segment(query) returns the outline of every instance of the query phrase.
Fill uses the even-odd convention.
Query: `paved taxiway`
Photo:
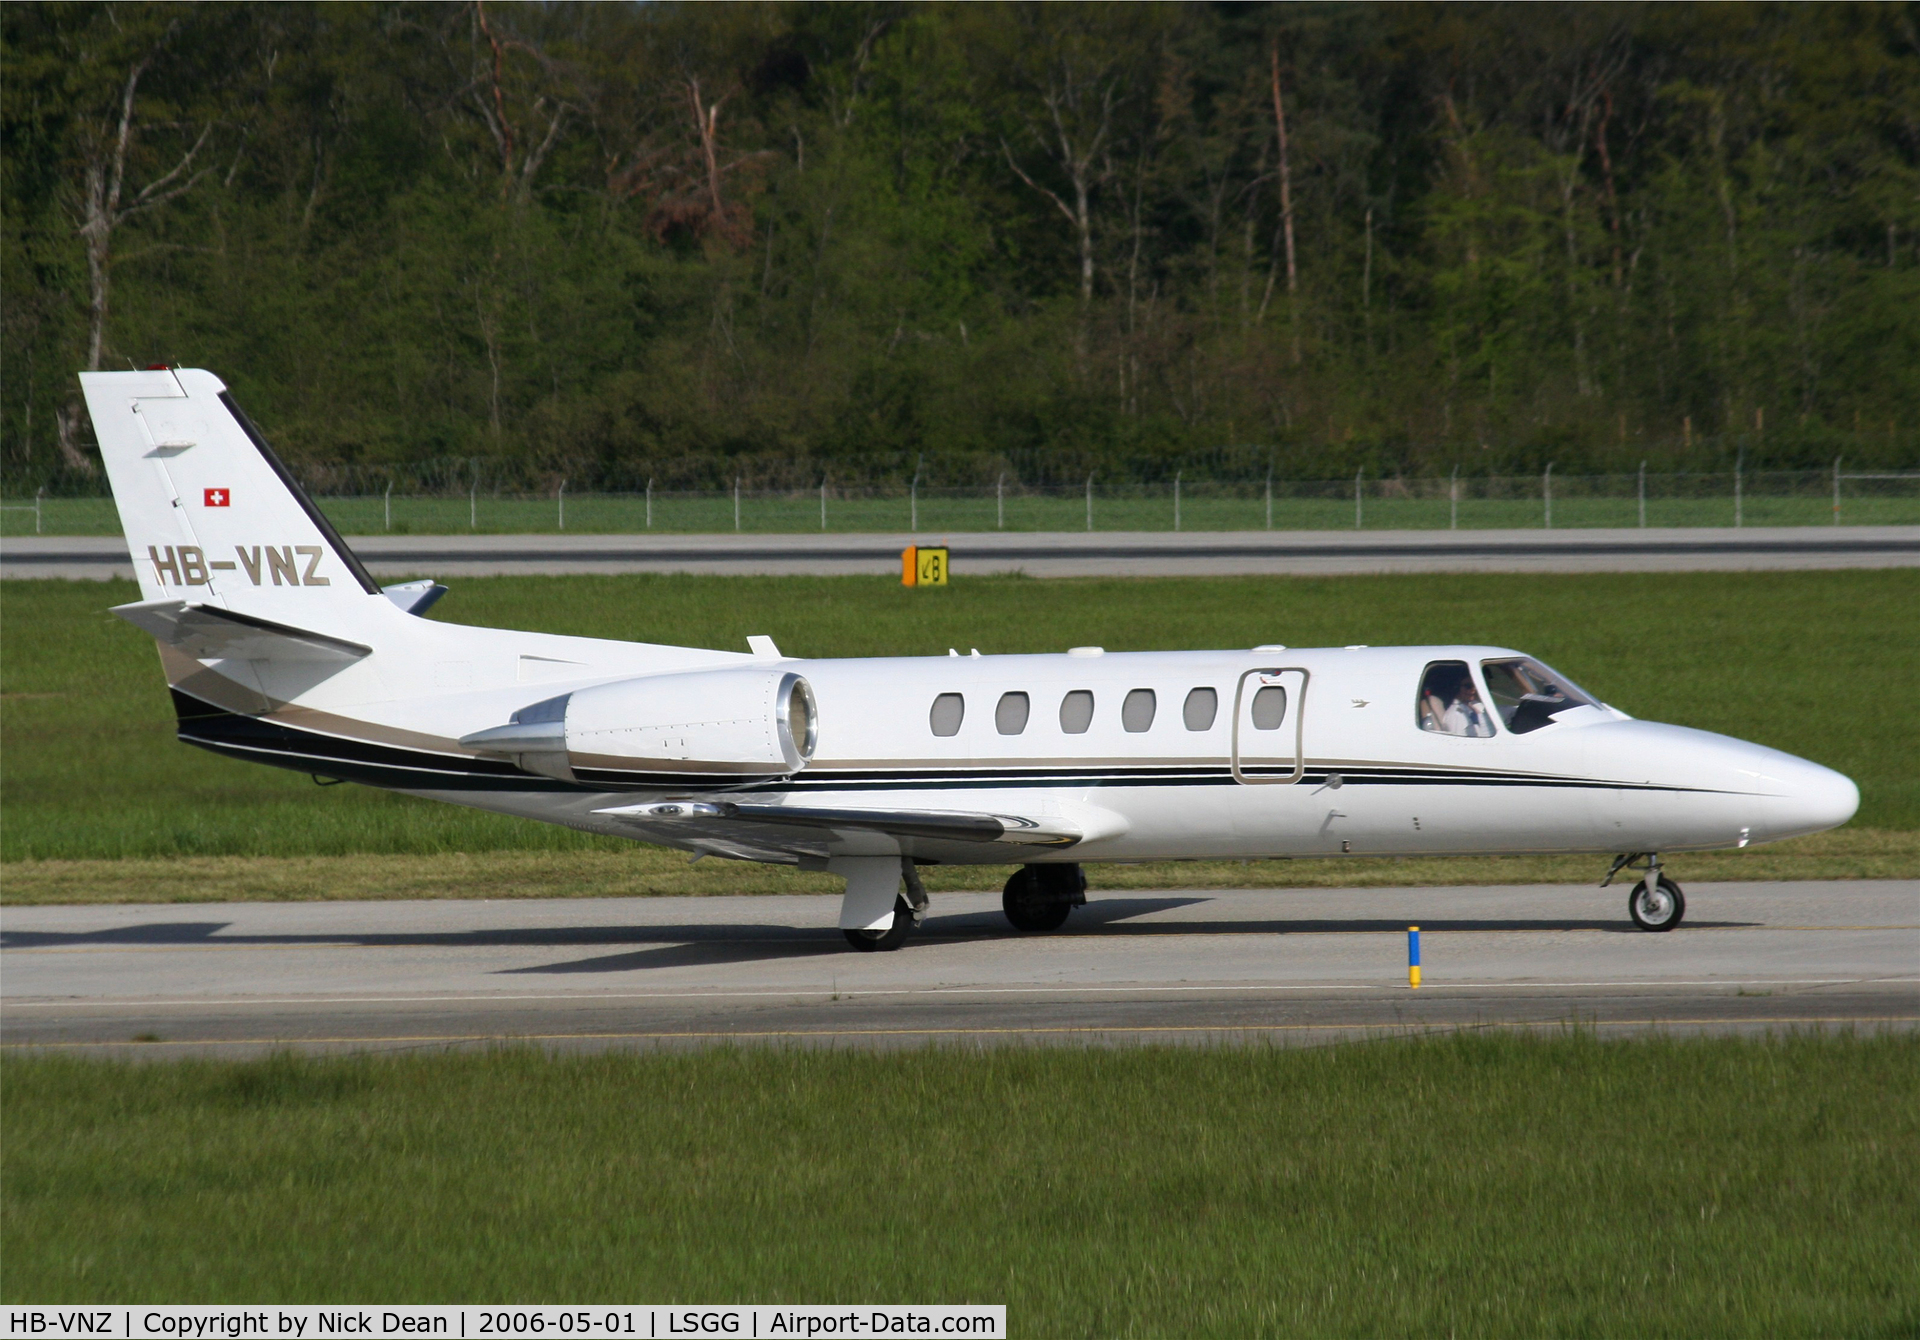
[[[1701,884],[1690,889],[1687,923],[1669,935],[1635,931],[1625,919],[1625,890],[1586,886],[1099,893],[1057,935],[1024,937],[1007,930],[993,895],[937,894],[927,924],[896,954],[854,954],[833,927],[838,899],[815,896],[541,901],[249,904],[10,908],[0,915],[0,1040],[7,1048],[56,1047],[103,1053],[245,1055],[284,1045],[323,1050],[476,1046],[523,1039],[554,1047],[685,1046],[732,1040],[818,1045],[1254,1040],[1295,1043],[1464,1026],[1551,1028],[1576,1019],[1606,1033],[1660,1028],[1680,1032],[1920,1025],[1920,881]],[[1406,927],[1422,925],[1425,984],[1406,986]]]
[[[1070,532],[735,534],[353,536],[347,541],[375,575],[385,578],[426,574],[442,578],[504,574],[679,572],[722,574],[897,575],[902,547],[909,544],[949,544],[955,576],[1019,571],[1031,576],[1326,575],[1407,572],[1556,572],[1762,570],[1920,567],[1920,526],[1428,531]],[[133,566],[120,537],[28,537],[0,542],[0,578],[131,578]]]

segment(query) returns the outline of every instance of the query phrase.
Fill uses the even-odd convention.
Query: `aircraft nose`
[[[1672,849],[1717,843],[1723,834],[1737,836],[1742,846],[1818,833],[1848,822],[1859,808],[1859,790],[1849,777],[1819,764],[1766,746],[1691,728],[1629,720],[1582,728],[1588,752],[1587,764],[1595,776],[1621,780],[1626,788],[1601,801],[1602,829],[1610,838],[1631,831],[1652,850],[1663,844]],[[1648,785],[1673,789],[1655,793],[1635,789]]]
[[[1779,838],[1821,832],[1844,824],[1854,816],[1859,806],[1859,789],[1851,779],[1836,771],[1805,760],[1795,759],[1796,765],[1785,779],[1787,793],[1778,804],[1776,827]]]

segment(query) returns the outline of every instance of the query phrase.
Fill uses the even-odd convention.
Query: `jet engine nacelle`
[[[522,770],[572,781],[714,785],[796,773],[811,759],[817,735],[817,712],[812,689],[801,675],[773,667],[755,666],[641,677],[594,686],[534,703],[513,713],[510,724],[462,737],[461,744],[487,754],[511,757]]]

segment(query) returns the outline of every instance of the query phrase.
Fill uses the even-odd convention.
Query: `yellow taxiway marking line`
[[[240,1009],[279,1005],[313,1005],[450,1004],[564,1001],[586,1004],[628,1000],[789,999],[831,995],[844,998],[867,997],[1110,994],[1341,991],[1389,991],[1406,989],[1398,982],[1313,982],[1305,983],[1113,984],[1078,986],[1047,985],[862,988],[800,984],[790,988],[756,988],[638,992],[529,993],[485,993],[396,996],[321,995],[275,998],[236,996],[215,997],[55,999],[0,999],[0,1011],[25,1009],[226,1007]],[[1570,981],[1480,980],[1425,982],[1422,990],[1556,989],[1650,987],[1708,987],[1733,988],[1899,984],[1920,985],[1920,978],[1859,976],[1843,978]]]
[[[1290,1033],[1344,1031],[1433,1032],[1506,1028],[1625,1027],[1640,1028],[1703,1025],[1828,1024],[1872,1024],[1920,1023],[1920,1015],[1899,1016],[1788,1016],[1622,1020],[1481,1021],[1464,1024],[1404,1022],[1246,1025],[1071,1026],[967,1028],[953,1027],[831,1030],[778,1030],[455,1034],[342,1037],[1,1043],[0,1050],[177,1046],[256,1046],[462,1043],[615,1040],[726,1040],[837,1038],[1236,1033]]]

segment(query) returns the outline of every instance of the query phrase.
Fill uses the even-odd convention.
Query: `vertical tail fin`
[[[144,600],[182,600],[350,637],[370,617],[369,604],[387,605],[378,585],[282,464],[218,379],[206,371],[157,369],[143,372],[82,373],[81,380]]]

